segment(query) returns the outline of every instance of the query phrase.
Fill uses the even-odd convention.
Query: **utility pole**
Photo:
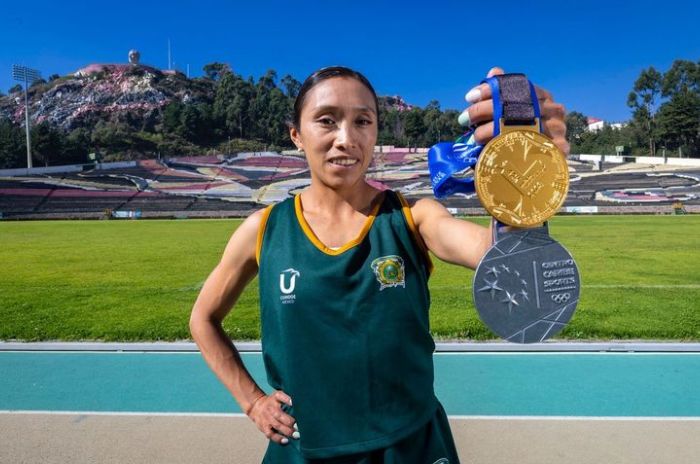
[[[169,37],[168,40],[168,70],[170,70],[172,69],[171,58],[171,45]]]
[[[24,82],[25,104],[25,123],[26,135],[27,157],[27,167],[32,169],[30,130],[30,124],[28,112],[28,85],[41,78],[39,71],[20,65],[13,65],[12,70],[13,78],[17,81]]]

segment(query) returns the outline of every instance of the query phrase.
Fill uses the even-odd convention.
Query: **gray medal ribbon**
[[[481,319],[498,336],[512,342],[521,343],[541,342],[559,333],[571,319],[578,303],[580,291],[580,277],[578,268],[571,254],[560,244],[549,236],[547,223],[538,228],[520,229],[510,232],[501,232],[494,219],[495,243],[481,260],[474,275],[473,288],[474,303]]]

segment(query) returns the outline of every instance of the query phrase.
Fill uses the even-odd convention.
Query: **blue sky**
[[[184,71],[189,63],[192,76],[201,75],[202,65],[214,61],[228,62],[239,75],[258,77],[272,67],[280,78],[287,73],[301,80],[319,67],[338,63],[356,68],[368,77],[380,95],[401,95],[410,103],[422,105],[435,98],[443,108],[464,109],[464,93],[481,80],[491,66],[498,65],[512,72],[525,72],[533,82],[551,91],[566,108],[611,121],[627,120],[631,115],[625,101],[640,70],[652,66],[665,72],[675,59],[700,60],[699,3],[688,1],[582,2],[518,1],[480,2],[454,1],[392,2],[380,0],[287,2],[258,0],[243,2],[199,0],[156,2],[123,0],[117,3],[35,0],[31,2],[5,2],[0,16],[0,88],[5,94],[12,85],[11,64],[16,63],[38,68],[45,78],[54,73],[64,75],[91,63],[126,63],[128,49],[139,49],[142,63],[167,68],[167,39],[171,40],[174,65]]]

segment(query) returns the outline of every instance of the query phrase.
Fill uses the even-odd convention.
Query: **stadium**
[[[697,59],[696,14],[678,8],[627,9],[623,20],[605,10],[558,5],[556,15],[541,4],[408,5],[374,1],[372,7],[204,2],[186,8],[127,2],[109,10],[39,1],[40,15],[6,9],[7,27],[0,31],[0,463],[236,464],[697,464],[700,448],[700,62]],[[432,145],[451,142],[463,132],[528,131],[537,142],[519,151],[509,144],[511,160],[541,157],[521,169],[511,164],[503,185],[524,195],[561,200],[563,177],[542,178],[568,169],[568,194],[556,212],[531,228],[500,228],[476,193],[436,194]],[[325,88],[306,155],[293,135],[312,86]],[[371,155],[365,183],[387,194],[360,210],[360,193],[344,187]],[[374,88],[352,74],[305,84],[293,77],[345,63],[367,76]],[[409,201],[437,197],[452,217],[432,201],[431,221],[419,222]],[[328,162],[340,188],[312,181],[313,160]],[[445,174],[476,182],[476,165]],[[619,25],[657,31],[663,23],[664,34],[634,34]],[[532,28],[512,26],[534,17]]]
[[[13,438],[5,456],[37,458],[33,445],[40,429],[52,437],[47,446],[53,458],[34,462],[92,459],[101,462],[190,462],[200,457],[256,463],[266,442],[244,414],[232,409],[227,391],[208,373],[186,329],[186,315],[231,228],[227,224],[300,191],[309,184],[308,166],[300,152],[243,152],[233,156],[185,157],[0,171],[0,229],[9,247],[4,250],[3,319],[0,352],[5,365],[25,365],[4,381],[0,429]],[[569,160],[571,183],[565,205],[553,222],[552,233],[571,249],[585,274],[581,306],[569,327],[555,341],[517,349],[499,341],[483,326],[463,288],[472,276],[441,262],[432,284],[431,326],[436,340],[436,390],[447,406],[460,454],[480,462],[492,462],[536,444],[528,462],[549,462],[553,454],[568,456],[571,463],[623,454],[633,462],[645,462],[646,456],[664,450],[656,462],[692,462],[698,405],[691,378],[699,372],[692,341],[699,339],[697,267],[681,257],[698,251],[684,236],[698,226],[693,222],[662,222],[657,218],[700,212],[700,168],[683,159],[670,164],[581,156]],[[432,197],[425,149],[408,149],[378,146],[367,178],[378,188],[398,189],[408,197]],[[260,354],[257,295],[248,288],[225,326],[259,384],[265,383]],[[453,214],[483,220],[484,211],[475,195],[456,195],[444,201]],[[153,222],[154,230],[113,227],[108,230],[79,227],[107,219],[115,226]],[[169,272],[159,271],[162,256],[157,245],[161,236],[168,237]],[[645,272],[628,261],[629,254],[646,255],[654,264]],[[494,453],[490,436],[509,433],[509,445]],[[198,446],[214,434],[227,445],[204,451]],[[71,250],[68,262],[55,262],[53,250]],[[28,236],[37,252],[22,254]],[[208,253],[193,262],[193,252],[207,249]],[[666,246],[651,253],[652,244],[663,240]],[[194,236],[184,224],[201,224]],[[199,380],[182,384],[182,372]],[[71,392],[66,395],[46,395],[45,390]],[[105,436],[120,437],[116,448]],[[658,401],[668,391],[674,392],[668,401]],[[604,443],[599,449],[588,448],[590,442]],[[207,392],[204,403],[194,392]],[[526,372],[544,367],[536,377]],[[650,235],[641,242],[635,232]],[[505,387],[517,384],[517,395]],[[85,300],[88,294],[105,296]]]
[[[310,184],[308,168],[302,154],[294,151],[280,152],[244,152],[234,155],[175,157],[163,159],[40,168],[0,170],[0,216],[4,219],[58,219],[149,218],[245,217],[253,211],[297,193]],[[664,164],[664,158],[631,158],[575,154],[569,161],[571,183],[562,214],[670,214],[677,210],[684,212],[700,212],[700,162],[694,159],[672,159],[672,164]],[[367,178],[378,188],[398,190],[409,197],[433,197],[427,163],[427,149],[411,149],[382,146],[375,148],[374,161]],[[444,199],[444,203],[454,214],[472,216],[485,215],[476,195],[460,195]]]

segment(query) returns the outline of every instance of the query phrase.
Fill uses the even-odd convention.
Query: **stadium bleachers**
[[[82,198],[60,197],[49,197],[32,211],[37,213],[46,212],[102,212],[106,209],[112,209],[116,208],[124,202],[118,198],[104,199]]]
[[[136,166],[107,169],[94,169],[78,172],[0,177],[0,212],[4,218],[79,217],[104,217],[106,210],[141,211],[143,217],[161,217],[165,214],[202,216],[245,215],[266,205],[255,200],[276,198],[307,184],[309,175],[303,158],[267,152],[263,154],[240,154],[233,157],[191,157],[170,159],[166,162],[155,160],[139,160]],[[656,207],[661,211],[669,210],[671,203],[681,198],[685,205],[700,210],[700,169],[684,169],[603,162],[602,169],[592,163],[573,160],[569,163],[571,181],[565,206],[598,206],[612,210]],[[425,154],[396,149],[377,154],[369,172],[369,178],[380,188],[390,188],[402,191],[409,197],[432,196]],[[440,201],[447,207],[470,214],[483,212],[477,196],[455,195]],[[279,192],[269,196],[265,192]]]
[[[43,197],[36,196],[14,195],[10,195],[0,194],[0,211],[4,215],[9,216],[14,213],[22,213],[31,212],[42,202]]]
[[[153,211],[184,211],[194,202],[194,198],[187,196],[142,196],[136,195],[123,205],[120,209],[127,210],[141,210],[142,212]]]

